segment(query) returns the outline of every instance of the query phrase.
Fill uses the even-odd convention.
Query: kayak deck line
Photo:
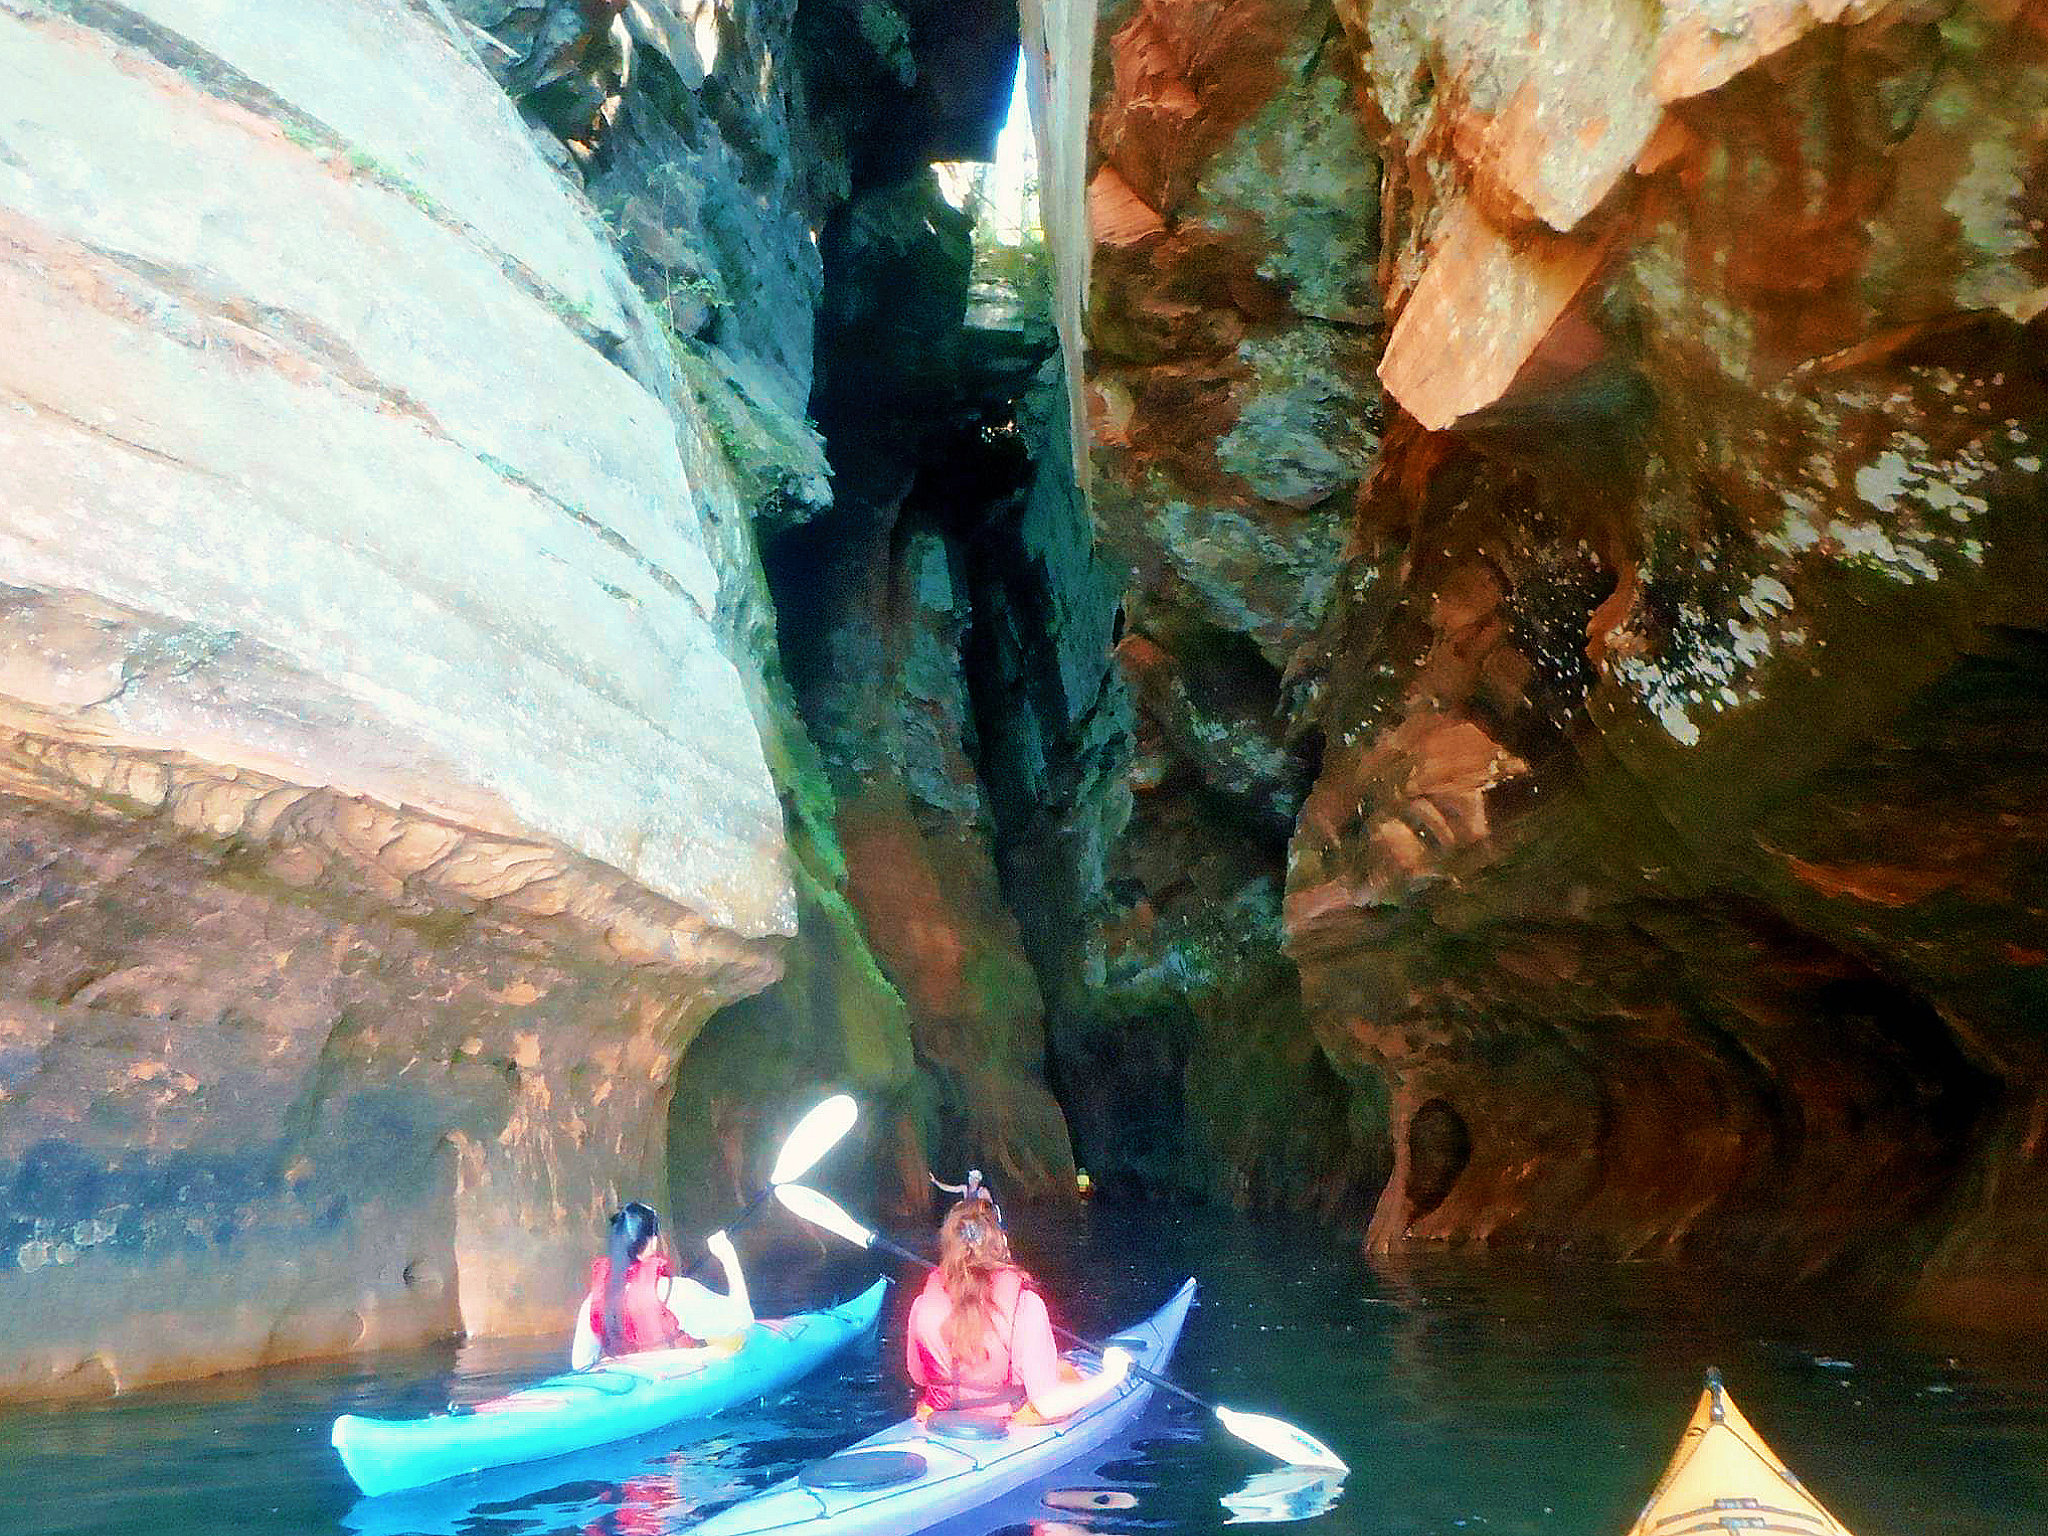
[[[446,1413],[463,1415],[550,1410],[572,1400],[567,1394],[582,1390],[600,1397],[624,1397],[650,1383],[678,1382],[736,1355],[744,1345],[744,1331],[729,1342],[681,1349],[642,1352],[646,1357],[618,1357],[582,1370],[558,1374],[507,1394],[459,1406],[451,1404]],[[800,1338],[805,1330],[800,1319],[757,1319],[754,1325],[785,1339]],[[604,1385],[617,1380],[621,1385]]]
[[[924,1458],[925,1473],[911,1480],[871,1489],[819,1489],[792,1477],[689,1528],[693,1536],[757,1536],[802,1530],[809,1536],[904,1536],[983,1504],[1046,1474],[1107,1441],[1139,1416],[1153,1394],[1152,1385],[1133,1373],[1112,1393],[1057,1423],[1012,1427],[1004,1437],[987,1440],[954,1439],[910,1417],[844,1449],[841,1454],[908,1453]],[[1162,1370],[1173,1350],[1194,1295],[1195,1282],[1189,1279],[1160,1310],[1135,1328],[1120,1331],[1119,1339],[1148,1370]],[[1093,1357],[1082,1350],[1066,1358],[1087,1360]]]
[[[1820,1504],[1742,1415],[1727,1393],[1718,1370],[1709,1371],[1703,1393],[1671,1459],[1628,1536],[1743,1536],[1756,1531],[1780,1536],[1852,1536],[1848,1529]]]
[[[364,1495],[375,1498],[525,1462],[540,1461],[661,1430],[778,1391],[875,1328],[889,1281],[878,1280],[858,1297],[834,1307],[785,1319],[758,1319],[731,1342],[612,1359],[586,1371],[557,1374],[496,1398],[415,1419],[389,1420],[346,1414],[335,1419],[330,1438],[350,1476]]]

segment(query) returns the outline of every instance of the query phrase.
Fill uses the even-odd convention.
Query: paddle
[[[1131,1373],[1212,1413],[1228,1432],[1288,1464],[1348,1471],[1348,1465],[1320,1440],[1295,1426],[1272,1416],[1240,1411],[1205,1400],[1168,1379],[1133,1363]],[[937,1266],[859,1223],[834,1201],[813,1189],[795,1184],[777,1184],[773,1194],[790,1212],[860,1247],[878,1250],[930,1270]],[[1054,1324],[1054,1332],[1067,1341],[1100,1355],[1104,1347]]]
[[[777,1186],[799,1179],[839,1142],[855,1124],[859,1113],[855,1099],[840,1093],[820,1102],[802,1117],[786,1139],[771,1169],[768,1185],[757,1191],[738,1217],[727,1228],[728,1235],[739,1230],[763,1208]],[[708,1255],[701,1255],[683,1272],[686,1278],[698,1274],[708,1262]]]

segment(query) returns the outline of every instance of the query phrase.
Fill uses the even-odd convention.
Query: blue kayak
[[[979,1434],[957,1437],[941,1416],[928,1425],[907,1419],[688,1529],[693,1536],[908,1536],[1046,1475],[1125,1430],[1144,1408],[1154,1388],[1133,1374],[1114,1392],[1054,1425],[1011,1426],[989,1438]],[[1196,1289],[1191,1278],[1158,1312],[1116,1337],[1139,1365],[1155,1372],[1163,1370],[1173,1351]],[[1069,1355],[1077,1366],[1093,1365],[1093,1356]]]
[[[542,1459],[644,1434],[778,1391],[875,1328],[888,1282],[884,1279],[841,1306],[775,1320],[758,1320],[731,1344],[636,1353],[578,1372],[565,1373],[464,1409],[411,1420],[385,1420],[343,1414],[334,1421],[331,1439],[348,1472],[365,1496],[424,1486],[490,1468]]]

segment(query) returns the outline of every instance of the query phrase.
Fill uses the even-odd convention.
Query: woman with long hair
[[[659,1218],[652,1208],[638,1201],[626,1204],[610,1218],[606,1253],[591,1264],[589,1291],[579,1309],[572,1349],[572,1365],[580,1371],[602,1358],[652,1349],[690,1347],[744,1330],[753,1320],[749,1293],[731,1241],[724,1231],[714,1232],[705,1242],[725,1271],[729,1293],[722,1296],[690,1278],[675,1276],[659,1235]]]
[[[1028,1273],[1014,1263],[998,1207],[986,1190],[970,1177],[964,1197],[951,1208],[940,1229],[940,1262],[911,1308],[907,1346],[907,1369],[922,1391],[918,1416],[944,1410],[966,1410],[1013,1416],[1027,1413],[1047,1422],[1066,1417],[1113,1391],[1126,1378],[1131,1358],[1120,1348],[1106,1350],[1098,1373],[1086,1377],[1061,1362],[1045,1302]]]

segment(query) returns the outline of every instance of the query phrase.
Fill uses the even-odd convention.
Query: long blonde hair
[[[952,1306],[941,1333],[955,1368],[980,1363],[988,1358],[993,1306],[993,1276],[1012,1263],[1010,1247],[993,1200],[978,1188],[954,1205],[944,1220],[939,1233],[939,1267],[944,1287]]]

